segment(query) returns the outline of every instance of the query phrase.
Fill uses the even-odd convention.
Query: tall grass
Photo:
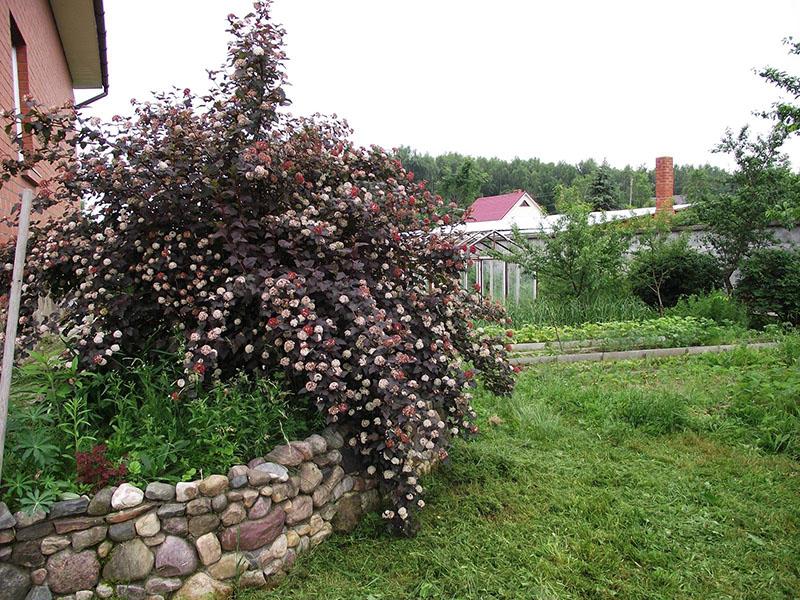
[[[650,319],[658,316],[657,312],[637,298],[631,296],[613,297],[602,296],[584,299],[559,299],[552,297],[539,297],[535,300],[516,303],[511,302],[506,306],[513,325],[517,327],[527,324],[578,325],[591,322],[600,322]]]
[[[367,517],[353,533],[335,536],[311,552],[300,555],[293,570],[274,589],[243,592],[239,600],[325,599],[330,600],[460,599],[645,599],[729,598],[738,600],[796,598],[800,583],[798,560],[800,521],[798,464],[787,443],[787,432],[800,431],[785,415],[787,402],[798,395],[787,385],[775,404],[770,389],[778,382],[800,379],[796,361],[800,345],[796,340],[778,349],[642,361],[548,365],[524,370],[512,397],[497,397],[478,387],[473,400],[482,434],[472,441],[456,443],[448,460],[426,480],[428,506],[421,512],[422,528],[415,539],[389,538],[379,516]],[[756,399],[761,412],[731,412],[731,399],[740,398],[744,406]],[[731,426],[708,428],[710,421]],[[774,428],[771,417],[786,425]],[[762,433],[776,431],[768,441]]]

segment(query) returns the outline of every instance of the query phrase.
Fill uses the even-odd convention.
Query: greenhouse
[[[511,252],[518,247],[513,238],[514,227],[529,240],[541,239],[558,230],[562,214],[549,215],[525,190],[517,190],[507,194],[478,198],[468,210],[465,223],[455,227],[460,243],[474,249],[471,263],[463,275],[463,285],[467,288],[476,288],[486,297],[505,302],[510,301],[517,303],[538,298],[538,285],[535,275],[524,271],[519,265],[501,260],[496,256]],[[656,210],[656,206],[642,208],[590,212],[589,217],[591,224],[628,219],[644,215],[652,215]],[[675,205],[673,210],[682,210],[689,205]]]

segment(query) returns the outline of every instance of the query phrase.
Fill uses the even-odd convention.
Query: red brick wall
[[[657,157],[655,173],[656,182],[655,186],[656,190],[656,212],[660,212],[666,210],[672,212],[674,189],[674,176],[673,161],[672,157]]]
[[[20,63],[20,71],[26,66],[30,94],[39,102],[46,105],[60,104],[68,99],[74,99],[71,78],[58,33],[48,0],[0,0],[0,108],[5,109],[14,109],[11,55],[12,48],[11,35],[11,20],[12,16],[25,42],[27,66]],[[20,178],[5,185],[0,190],[0,214],[7,215],[11,205],[18,201],[18,195],[24,187],[34,187],[34,182]],[[16,156],[16,147],[12,145],[2,129],[4,122],[0,128],[0,153],[3,157]],[[10,232],[0,230],[0,242],[6,240]],[[50,174],[46,168],[39,168],[40,172],[44,178]],[[21,79],[26,76],[21,72]]]

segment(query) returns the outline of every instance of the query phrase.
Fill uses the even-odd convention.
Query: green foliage
[[[730,192],[712,193],[703,189],[694,200],[696,214],[709,231],[708,241],[724,265],[728,290],[732,287],[731,276],[741,263],[753,250],[766,245],[772,239],[766,228],[771,220],[778,219],[789,225],[800,222],[800,176],[792,170],[787,158],[781,151],[784,142],[791,136],[800,132],[800,107],[796,103],[800,97],[800,78],[768,66],[759,73],[765,80],[790,96],[788,100],[779,100],[773,104],[772,110],[760,112],[761,116],[772,119],[772,127],[766,135],[752,137],[747,127],[742,128],[737,135],[728,129],[715,151],[731,154],[737,165]],[[790,47],[789,54],[800,55],[800,44],[789,38],[783,41]]]
[[[627,236],[619,227],[605,223],[591,224],[589,218],[590,207],[570,196],[568,190],[560,189],[561,199],[559,208],[564,212],[554,227],[554,232],[543,240],[543,245],[527,239],[518,229],[514,229],[513,236],[518,248],[510,254],[501,257],[509,262],[519,264],[525,271],[536,275],[549,292],[560,299],[583,299],[593,295],[616,291],[622,278],[623,254],[628,246]]]
[[[587,200],[595,211],[605,211],[615,209],[619,206],[616,200],[618,194],[613,185],[608,164],[605,161],[594,173],[590,182],[587,195]]]
[[[776,87],[784,96],[773,103],[771,109],[760,113],[761,116],[772,120],[774,133],[782,140],[800,134],[800,77],[773,67],[765,67],[758,73],[766,82]],[[793,226],[800,222],[800,192],[798,188],[799,184],[796,177],[792,183],[791,193],[786,193],[769,211],[770,217],[781,221],[788,226]],[[783,40],[784,44],[788,46],[790,55],[800,55],[800,42],[796,42],[791,36]]]
[[[470,157],[457,153],[451,153],[434,156],[417,152],[408,147],[402,147],[397,150],[397,155],[405,167],[413,171],[417,177],[428,181],[430,191],[442,194],[442,181],[447,175],[456,171],[466,158],[472,158],[478,170],[489,175],[475,197],[496,195],[518,189],[526,189],[550,214],[556,211],[555,205],[558,198],[558,187],[576,187],[584,200],[593,175],[599,167],[595,160],[588,159],[572,165],[565,162],[549,163],[536,158],[504,160],[498,158]],[[643,165],[629,166],[619,169],[608,166],[608,171],[614,196],[612,205],[621,207],[630,205],[637,207],[652,206],[654,202],[654,170]],[[723,170],[709,165],[696,166],[675,165],[675,194],[688,194],[693,202],[690,179],[696,174],[705,179],[705,187],[709,193],[720,193],[727,190],[730,174]]]
[[[655,307],[663,314],[665,307],[674,306],[681,296],[708,292],[721,285],[721,274],[718,262],[713,256],[690,248],[685,237],[670,239],[666,230],[649,232],[639,237],[639,245],[629,266],[628,277],[632,292],[648,304]]]
[[[766,67],[758,74],[763,78],[783,92],[788,95],[788,99],[781,100],[774,103],[771,111],[762,114],[765,116],[775,119],[785,130],[789,134],[800,132],[800,106],[791,102],[797,102],[800,97],[800,77],[789,74],[782,70],[770,67]],[[790,55],[800,55],[800,42],[796,42],[791,36],[783,40],[784,44],[788,46]]]
[[[479,391],[474,401],[483,433],[474,441],[454,447],[449,460],[426,483],[435,502],[423,516],[422,532],[413,540],[395,540],[383,533],[380,519],[367,519],[353,533],[335,536],[312,553],[301,555],[291,573],[272,590],[247,592],[246,599],[314,598],[345,599],[448,598],[479,600],[487,598],[635,598],[660,599],[711,598],[792,598],[800,587],[797,532],[800,528],[798,462],[787,452],[774,453],[758,444],[760,432],[731,415],[726,408],[735,393],[747,402],[743,381],[773,364],[776,368],[762,379],[768,388],[786,377],[797,379],[797,365],[789,362],[785,350],[747,350],[721,355],[596,364],[548,365],[523,371],[511,399]],[[628,404],[647,406],[648,399],[661,408],[633,424],[625,418],[636,413]],[[758,399],[766,414],[783,418],[767,394]],[[497,415],[503,422],[492,426],[488,418]]]
[[[456,170],[445,174],[442,178],[438,192],[444,199],[453,201],[460,206],[465,208],[469,207],[476,198],[480,196],[481,187],[488,179],[488,175],[479,169],[472,158],[466,157]]]
[[[112,465],[125,464],[129,481],[142,484],[155,480],[178,481],[213,473],[225,473],[230,466],[263,454],[287,438],[297,439],[322,426],[321,416],[314,410],[291,400],[277,380],[241,375],[227,383],[204,389],[198,388],[180,396],[175,392],[187,385],[175,356],[164,355],[162,360],[148,363],[138,359],[125,359],[127,369],[104,373],[78,371],[75,361],[66,363],[56,354],[35,353],[15,372],[9,416],[6,461],[4,466],[2,496],[10,505],[32,510],[52,504],[63,492],[89,490],[76,479],[76,452],[87,452],[100,443],[108,447],[106,455]]]
[[[205,474],[224,472],[232,465],[263,454],[287,438],[296,439],[308,434],[312,425],[322,426],[320,416],[302,404],[294,403],[275,381],[241,374],[226,385],[217,384],[207,390],[198,390],[194,398],[171,397],[171,392],[180,388],[183,380],[179,369],[165,357],[163,362],[145,363],[140,360],[130,360],[128,371],[100,377],[105,393],[98,397],[98,411],[110,420],[107,441],[111,459],[127,457],[129,470],[138,481],[161,480],[179,480],[193,469]]]
[[[58,499],[59,494],[69,489],[74,489],[75,451],[83,449],[94,440],[89,431],[88,415],[83,400],[73,397],[73,385],[78,375],[75,361],[65,363],[57,354],[35,352],[14,372],[12,394],[10,400],[3,479],[2,496],[11,504],[30,511],[45,508]]]
[[[721,262],[726,285],[730,291],[732,285],[731,276],[741,263],[752,251],[769,243],[772,237],[768,229],[774,209],[789,195],[800,193],[800,178],[791,172],[785,157],[778,152],[785,137],[775,129],[769,135],[752,137],[745,126],[736,136],[729,130],[716,150],[731,154],[737,163],[737,170],[733,176],[734,189],[732,193],[703,195],[698,198],[693,208],[699,220],[707,230],[707,241]]]
[[[676,194],[685,195],[689,204],[693,204],[704,197],[729,193],[733,191],[731,174],[720,168],[706,165],[702,167],[684,166],[675,166],[674,173]],[[676,213],[675,218],[692,210]]]
[[[648,433],[656,435],[671,433],[685,429],[689,420],[687,405],[684,399],[678,395],[666,393],[654,396],[640,390],[635,390],[623,395],[617,409],[617,414],[621,420],[636,428]]]
[[[795,325],[800,324],[800,249],[788,250],[776,248],[760,249],[741,264],[741,275],[735,290],[735,295],[747,306],[755,321],[763,323],[776,319],[780,322],[788,322]]]
[[[628,295],[615,296],[602,294],[579,299],[560,299],[547,295],[543,295],[534,300],[507,305],[507,311],[514,327],[520,327],[526,324],[555,325],[578,325],[590,322],[641,320],[653,318],[658,315],[638,298]]]
[[[667,314],[672,316],[693,317],[712,320],[719,324],[734,324],[745,328],[749,327],[749,319],[746,307],[734,297],[730,296],[720,290],[715,290],[707,294],[685,296],[679,299],[675,306],[668,310]]]
[[[621,197],[617,197],[615,204],[621,207],[623,206],[633,208],[649,206],[653,201],[654,195],[653,184],[650,174],[643,165],[635,169],[627,165],[616,178],[617,182],[617,189],[621,189]]]
[[[748,338],[757,338],[757,332],[749,332],[743,328],[729,323],[721,325],[710,319],[687,316],[665,316],[641,321],[627,321],[596,323],[589,323],[573,326],[539,325],[528,324],[509,331],[511,342],[520,343],[553,342],[579,340],[604,340],[608,341],[637,340],[656,344],[660,347],[679,347],[691,345],[704,345],[718,343],[731,343]],[[487,326],[483,331],[495,335],[501,330],[497,327]]]

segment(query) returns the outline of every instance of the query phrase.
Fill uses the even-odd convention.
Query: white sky
[[[614,166],[653,164],[655,156],[672,155],[679,164],[709,163],[730,168],[727,158],[710,152],[726,128],[758,121],[750,112],[768,107],[778,94],[752,71],[767,64],[800,74],[800,57],[789,57],[781,39],[800,32],[800,0],[650,2],[646,1],[397,0],[274,0],[273,17],[287,28],[289,93],[295,114],[335,113],[351,122],[357,142],[391,147],[405,145],[435,154],[450,151],[483,156],[538,158],[549,161],[607,160]],[[101,117],[129,113],[129,98],[146,98],[150,91],[176,86],[201,91],[206,87],[205,68],[218,68],[225,56],[227,13],[245,13],[253,4],[245,0],[105,0],[109,52],[110,94],[91,110]],[[786,146],[796,169],[800,164],[800,142]]]

